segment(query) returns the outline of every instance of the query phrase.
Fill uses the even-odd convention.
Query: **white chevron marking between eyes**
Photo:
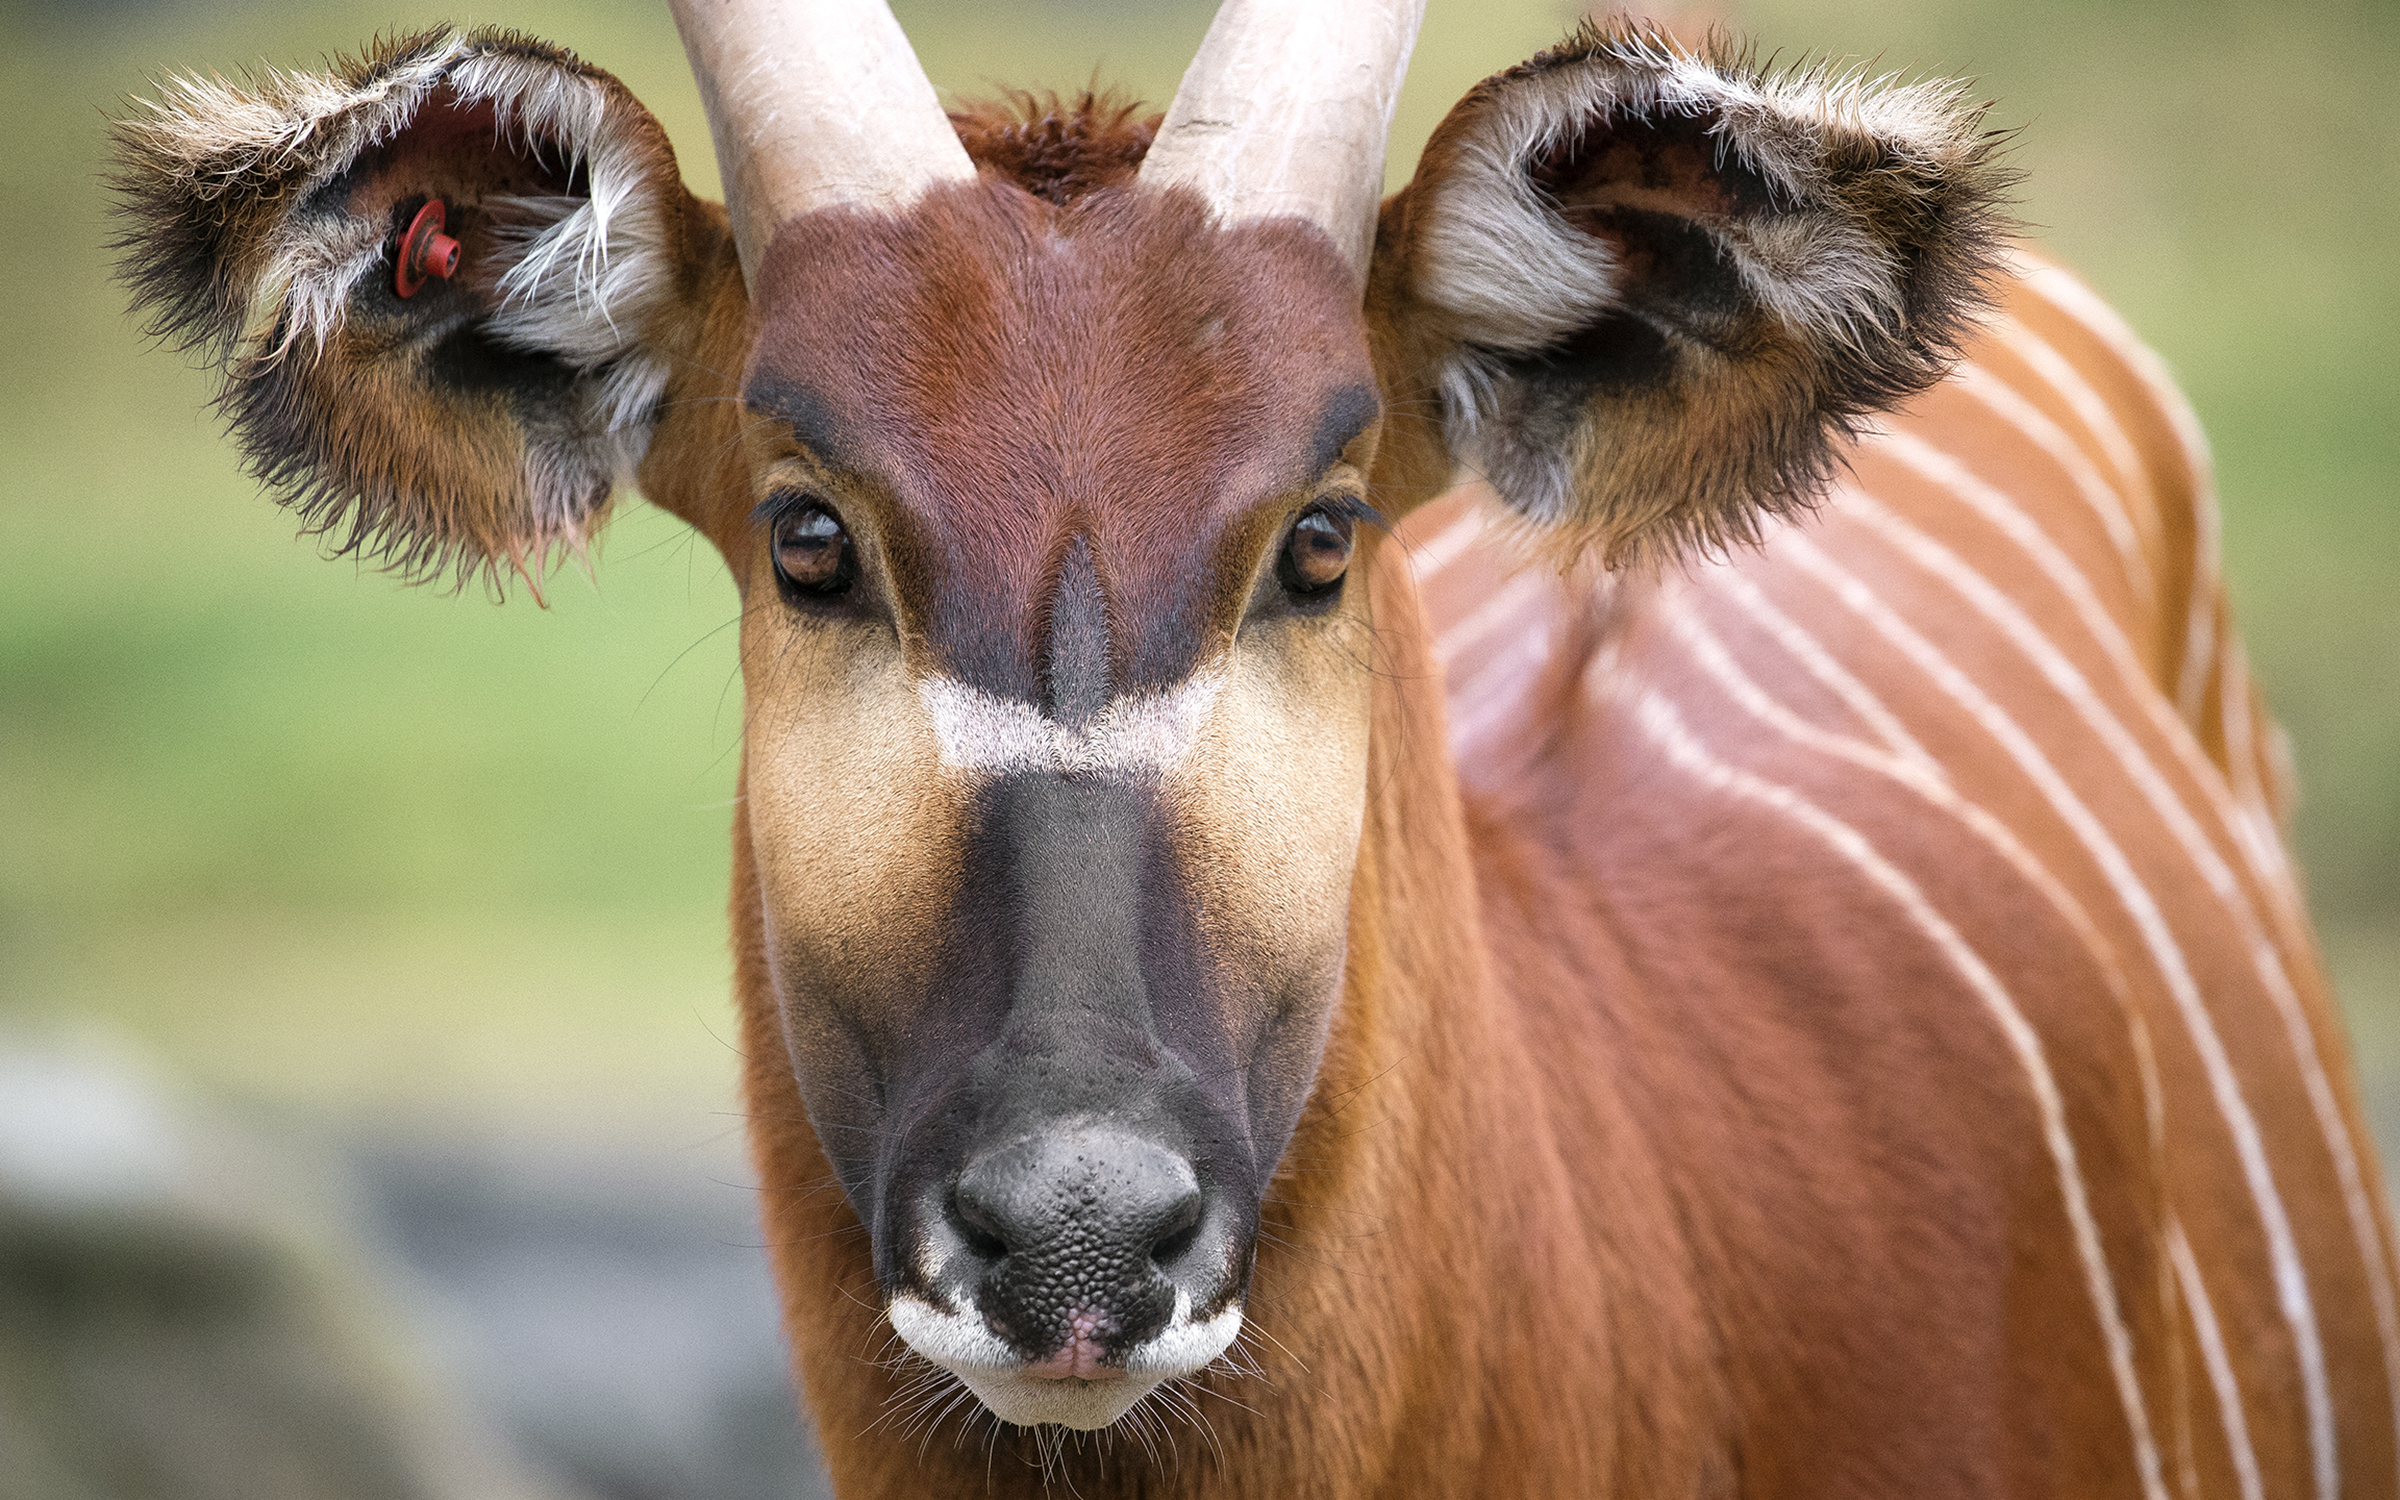
[[[1034,772],[1067,773],[1166,773],[1186,759],[1218,700],[1224,681],[1222,670],[1211,666],[1196,672],[1168,690],[1115,696],[1087,725],[1066,725],[1053,720],[1030,702],[994,695],[945,675],[932,675],[919,682],[918,693],[931,721],[944,767],[987,775]]]

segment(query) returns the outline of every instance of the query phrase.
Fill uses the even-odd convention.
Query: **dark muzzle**
[[[1094,1365],[1122,1367],[1125,1352],[1162,1330],[1174,1313],[1177,1289],[1168,1272],[1194,1246],[1204,1199],[1192,1166],[1182,1155],[1114,1129],[1097,1128],[1044,1133],[980,1155],[961,1173],[952,1195],[955,1212],[968,1231],[967,1248],[978,1264],[971,1277],[975,1306],[994,1330],[1033,1363],[1062,1358],[1078,1373]]]

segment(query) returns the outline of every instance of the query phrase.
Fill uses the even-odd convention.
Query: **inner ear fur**
[[[439,30],[393,40],[319,73],[269,71],[241,81],[176,78],[115,128],[121,272],[152,334],[204,353],[224,374],[220,401],[252,471],[339,551],[365,555],[415,577],[540,576],[555,549],[580,549],[647,447],[663,395],[704,314],[705,281],[733,267],[721,210],[690,197],[663,131],[619,81],[561,49],[505,32]],[[458,273],[401,298],[394,283],[399,240],[418,208],[439,196],[462,252]]]
[[[1995,162],[1995,140],[1958,83],[1875,80],[1818,65],[1768,72],[1722,34],[1691,50],[1652,28],[1586,26],[1562,45],[1478,85],[1437,128],[1411,184],[1385,204],[1368,297],[1390,383],[1440,409],[1441,460],[1479,471],[1562,559],[1595,551],[1612,567],[1755,540],[1762,518],[1806,506],[1822,493],[1862,420],[1940,379],[1986,299],[2006,226],[2000,204],[2012,176]]]

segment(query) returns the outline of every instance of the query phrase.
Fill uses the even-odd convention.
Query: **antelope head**
[[[322,74],[179,83],[121,129],[128,276],[159,327],[223,361],[232,423],[259,474],[337,543],[422,574],[527,578],[590,538],[617,486],[634,485],[710,539],[739,590],[746,713],[734,912],[737,941],[760,956],[798,1096],[860,1222],[892,1327],[1009,1421],[1096,1428],[1227,1350],[1242,1321],[1263,1199],[1311,1092],[1336,1007],[1372,1003],[1344,974],[1369,762],[1377,594],[1407,587],[1384,528],[1471,466],[1554,553],[1636,561],[1738,538],[1814,493],[1852,421],[1935,378],[1991,253],[1994,170],[1954,89],[1756,71],[1641,30],[1591,30],[1474,90],[1440,127],[1411,186],[1379,207],[1386,133],[1422,0],[1228,0],[1165,116],[947,117],[882,0],[672,0],[711,118],[728,205],[691,198],[659,126],[616,80],[554,47],[498,32],[423,34]]]

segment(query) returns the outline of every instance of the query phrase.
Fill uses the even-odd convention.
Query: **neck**
[[[1471,1474],[1554,1467],[1565,1492],[1588,1492],[1598,1474],[1651,1490],[1678,1461],[1659,1433],[1682,1425],[1656,1406],[1665,1368],[1688,1363],[1705,1341],[1696,1315],[1663,1307],[1684,1284],[1639,1243],[1644,1231],[1671,1222],[1636,1137],[1589,1075],[1605,1058],[1562,1059],[1487,947],[1487,920],[1509,921],[1506,898],[1479,901],[1476,852],[1447,748],[1438,666],[1397,547],[1383,548],[1375,579],[1379,651],[1367,812],[1352,900],[1345,988],[1312,1097],[1267,1197],[1241,1349],[1254,1373],[1205,1375],[1164,1401],[1145,1437],[1115,1431],[1078,1440],[1003,1428],[967,1407],[920,1424],[919,1407],[941,1410],[954,1391],[914,1385],[880,1313],[866,1235],[819,1150],[792,1080],[766,967],[747,829],[736,817],[733,915],[752,1139],[788,1329],[838,1489],[845,1495],[1073,1493],[1362,1494],[1441,1490]],[[1547,1084],[1580,1073],[1571,1091]]]

